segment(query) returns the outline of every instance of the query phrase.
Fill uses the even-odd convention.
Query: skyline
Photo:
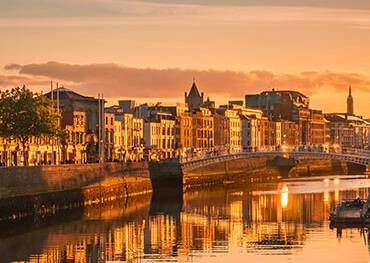
[[[36,90],[48,91],[50,80],[58,81],[68,87],[92,96],[104,92],[110,100],[133,98],[139,101],[145,100],[170,102],[183,101],[183,93],[191,86],[192,77],[196,78],[199,88],[218,103],[223,103],[230,99],[243,99],[245,94],[273,89],[295,89],[310,97],[312,107],[322,109],[326,112],[345,112],[345,101],[349,85],[353,88],[356,114],[370,117],[370,51],[367,47],[370,43],[370,4],[365,1],[350,3],[346,1],[280,1],[193,1],[111,1],[65,1],[61,3],[45,3],[39,0],[19,0],[10,2],[0,1],[0,32],[3,37],[1,50],[0,73],[0,87],[7,88],[24,84]]]

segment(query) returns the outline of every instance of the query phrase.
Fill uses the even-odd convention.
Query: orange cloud
[[[0,75],[0,89],[7,88],[12,88],[18,86],[26,85],[35,86],[43,86],[48,85],[50,82],[49,78],[37,76],[9,75]]]
[[[253,71],[245,72],[210,70],[199,70],[174,68],[166,69],[140,68],[127,67],[115,64],[93,64],[81,65],[52,62],[47,63],[19,65],[13,64],[5,65],[4,70],[16,70],[21,75],[13,76],[0,76],[0,85],[5,86],[9,84],[16,86],[24,83],[32,85],[45,85],[45,79],[58,80],[66,85],[75,89],[80,92],[92,95],[103,92],[106,97],[166,98],[177,98],[183,96],[183,92],[188,90],[194,76],[201,90],[210,96],[238,97],[242,98],[246,93],[257,92],[271,88],[282,89],[291,89],[298,90],[307,95],[319,94],[321,89],[333,89],[339,92],[345,92],[350,84],[358,91],[370,92],[370,79],[366,76],[354,73],[337,73],[329,71],[315,72],[305,72],[294,74],[279,74],[269,71]]]

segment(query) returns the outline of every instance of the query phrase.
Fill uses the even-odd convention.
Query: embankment
[[[104,164],[64,165],[56,166],[20,167],[4,168],[0,169],[0,220],[15,219],[33,215],[38,215],[54,213],[58,210],[100,204],[115,200],[134,196],[151,192],[152,188],[147,163],[108,163]]]
[[[278,158],[257,157],[236,159],[215,163],[199,168],[186,170],[174,159],[148,165],[147,163],[115,163],[53,166],[0,168],[0,220],[17,219],[29,216],[43,216],[51,214],[55,214],[59,211],[67,209],[97,205],[108,203],[118,199],[123,200],[154,191],[151,199],[158,203],[163,201],[172,202],[174,196],[179,202],[178,206],[181,210],[182,196],[184,190],[195,188],[204,188],[216,185],[222,186],[235,184],[239,185],[278,180],[283,177],[305,176],[336,173],[341,174],[347,173],[348,169],[347,164],[342,162],[316,159],[312,160],[303,159],[299,160]],[[150,210],[156,211],[155,205]]]

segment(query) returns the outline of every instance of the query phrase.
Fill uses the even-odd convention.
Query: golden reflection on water
[[[368,250],[363,241],[367,234],[362,234],[356,229],[344,230],[339,234],[329,228],[327,218],[331,207],[339,200],[358,197],[367,198],[368,189],[361,189],[341,191],[337,189],[330,191],[326,189],[322,192],[304,194],[292,192],[290,187],[278,185],[275,189],[265,189],[252,195],[250,190],[226,191],[226,190],[190,192],[185,194],[181,211],[175,209],[168,213],[149,214],[149,202],[146,206],[114,207],[85,211],[85,219],[55,226],[0,241],[0,252],[9,248],[1,245],[6,244],[19,250],[11,255],[12,262],[103,262],[107,261],[146,262],[169,260],[180,262],[219,262],[264,260],[262,262],[285,262],[293,257],[301,262],[310,262],[314,259],[339,257],[337,263],[347,258],[347,262],[360,262],[369,260]],[[348,249],[356,256],[350,256]],[[344,253],[341,257],[335,253]],[[324,250],[326,255],[320,255]],[[33,240],[29,244],[26,240]],[[13,242],[13,246],[8,242]]]

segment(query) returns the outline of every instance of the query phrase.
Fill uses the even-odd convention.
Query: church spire
[[[193,82],[190,90],[189,93],[186,93],[185,91],[185,102],[188,106],[190,110],[197,109],[198,109],[203,105],[204,101],[204,95],[203,93],[204,92],[200,93],[195,82],[195,77],[193,77]]]
[[[349,86],[349,94],[347,98],[347,114],[349,115],[353,115],[354,113],[354,103],[352,95],[351,86]]]

